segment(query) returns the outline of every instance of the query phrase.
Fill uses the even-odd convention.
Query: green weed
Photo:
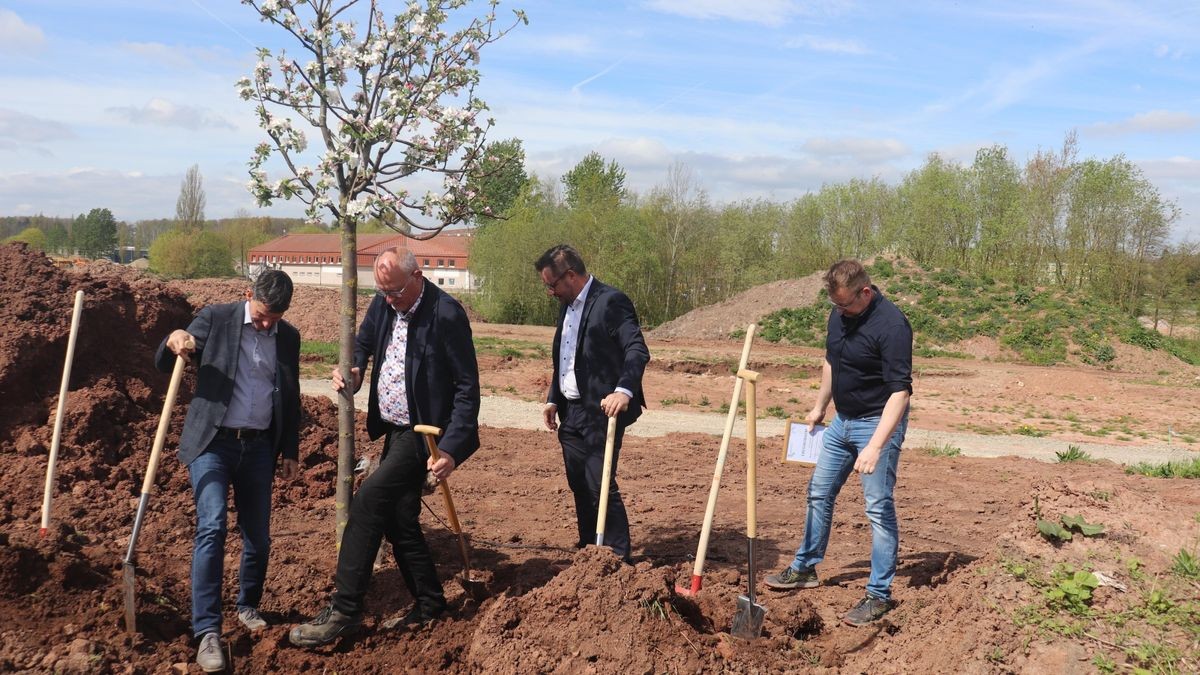
[[[1047,432],[1031,425],[1025,424],[1027,425],[1021,425],[1015,428],[1014,432],[1019,435],[1034,437],[1043,437],[1047,435]]]
[[[1185,549],[1181,549],[1172,559],[1171,572],[1180,576],[1187,578],[1200,580],[1200,558]]]
[[[1045,598],[1051,607],[1065,609],[1072,614],[1085,615],[1089,612],[1093,592],[1099,585],[1099,579],[1093,574],[1085,570],[1079,570],[1072,572],[1070,568],[1066,568],[1061,578],[1056,578],[1058,584],[1045,591]]]
[[[920,449],[924,454],[937,457],[957,457],[961,455],[961,449],[948,444],[944,444],[939,446],[927,446]]]
[[[1075,445],[1069,445],[1067,451],[1056,451],[1057,462],[1061,463],[1078,462],[1090,462],[1094,460],[1089,454],[1081,450],[1079,446]]]
[[[788,416],[784,409],[780,406],[771,406],[766,409],[765,413],[767,416],[779,418],[787,420]]]

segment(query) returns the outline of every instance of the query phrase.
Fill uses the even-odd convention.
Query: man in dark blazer
[[[622,292],[590,276],[578,251],[567,245],[558,245],[545,252],[534,264],[548,293],[562,304],[553,345],[554,371],[543,412],[545,428],[557,431],[562,447],[567,479],[574,496],[577,517],[579,549],[595,541],[608,417],[618,417],[614,447],[604,540],[623,561],[631,562],[631,545],[626,511],[616,482],[617,462],[625,428],[639,417],[646,404],[640,380],[650,358],[632,301]]]
[[[189,406],[179,444],[180,461],[188,467],[197,517],[192,563],[192,629],[200,644],[196,661],[206,673],[225,669],[224,651],[220,638],[222,626],[221,591],[227,522],[227,494],[232,485],[243,545],[239,575],[238,620],[253,632],[267,627],[259,611],[269,556],[271,491],[277,464],[286,480],[298,473],[299,421],[299,334],[295,328],[280,318],[290,305],[293,288],[290,278],[283,271],[271,270],[260,274],[242,302],[206,306],[185,330],[175,330],[164,339],[156,352],[156,367],[165,372],[172,371],[176,356],[191,356],[198,367],[196,391]]]
[[[367,426],[371,439],[386,437],[380,466],[366,478],[353,498],[340,549],[331,604],[309,622],[294,627],[288,637],[294,645],[309,647],[327,644],[361,623],[365,596],[382,538],[390,540],[399,570],[415,604],[402,621],[407,625],[429,623],[446,610],[446,600],[419,523],[422,490],[428,473],[441,481],[478,449],[479,374],[469,321],[460,303],[424,278],[411,252],[390,248],[379,255],[373,268],[377,292],[358,331],[351,384],[336,369],[332,375],[334,390],[341,391],[349,384],[354,392],[360,388],[368,361],[373,359]],[[412,430],[418,424],[438,426],[444,432],[437,442],[441,458],[434,463],[420,435]]]

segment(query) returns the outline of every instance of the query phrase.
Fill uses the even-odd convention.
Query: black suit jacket
[[[479,373],[469,320],[460,303],[427,280],[423,280],[422,298],[414,316],[409,322],[405,372],[405,380],[411,423],[433,425],[444,430],[438,442],[438,450],[450,454],[458,466],[479,448],[478,419],[480,403]],[[368,362],[373,357],[367,425],[369,436],[375,440],[388,429],[380,415],[377,384],[379,369],[392,336],[396,312],[382,297],[376,296],[369,307],[357,333],[354,363],[365,373]]]
[[[245,301],[207,306],[201,310],[186,330],[195,340],[193,362],[198,364],[196,391],[189,406],[179,444],[180,461],[187,466],[205,450],[214,437],[226,413],[232,397],[245,311]],[[285,321],[277,322],[275,384],[272,403],[273,407],[272,438],[275,455],[298,460],[300,412],[299,387],[299,362],[300,338],[297,330]],[[166,346],[165,337],[156,351],[156,367],[163,372],[172,372],[176,357]]]
[[[641,381],[650,357],[632,301],[622,292],[593,278],[584,305],[576,350],[575,373],[582,402],[590,419],[603,430],[607,422],[599,406],[602,399],[622,386],[634,395],[627,409],[617,417],[621,425],[631,424],[639,417],[646,404]],[[553,359],[554,369],[548,401],[557,405],[561,417],[566,400],[559,387],[560,344],[566,310],[565,305],[560,312],[553,344]]]

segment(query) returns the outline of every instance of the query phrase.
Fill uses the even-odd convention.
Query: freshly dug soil
[[[463,566],[439,498],[430,498],[422,520],[451,604],[449,615],[415,631],[387,627],[412,604],[392,560],[382,555],[369,596],[366,621],[359,632],[325,649],[300,650],[286,643],[289,625],[313,616],[327,601],[336,560],[334,510],[336,419],[332,402],[305,396],[300,479],[275,484],[271,565],[262,611],[274,625],[254,636],[244,631],[233,616],[240,543],[233,514],[226,551],[225,604],[231,672],[503,672],[882,672],[1088,672],[1097,654],[1129,667],[1116,629],[1089,638],[1050,632],[1021,613],[1031,606],[1048,613],[1042,591],[1025,578],[1064,564],[1103,572],[1131,588],[1124,594],[1108,586],[1097,588],[1094,607],[1110,616],[1125,612],[1143,597],[1135,585],[1151,579],[1179,606],[1187,602],[1169,571],[1175,552],[1200,543],[1200,493],[1192,482],[1129,476],[1110,463],[1046,464],[1030,460],[935,457],[906,447],[895,495],[902,536],[893,612],[869,628],[846,627],[840,618],[862,595],[869,569],[870,533],[857,480],[852,477],[841,495],[819,588],[794,592],[770,592],[761,577],[788,564],[802,532],[809,467],[779,464],[776,453],[760,448],[758,464],[758,601],[768,608],[762,638],[747,642],[728,635],[738,596],[746,591],[744,446],[736,439],[730,447],[700,594],[685,597],[674,587],[689,580],[719,439],[698,433],[626,438],[617,473],[631,520],[635,566],[622,565],[605,548],[574,549],[574,517],[555,436],[546,432],[483,427],[481,450],[450,479],[464,528],[470,533],[474,577],[486,583],[486,598],[475,600],[456,579]],[[183,386],[138,550],[138,634],[125,634],[120,569],[167,380],[150,362],[162,336],[189,321],[194,308],[176,288],[112,265],[63,271],[21,245],[0,248],[0,481],[0,672],[197,672],[190,629],[189,571],[194,513],[185,470],[173,454],[193,383]],[[87,292],[58,467],[51,530],[39,537],[41,496],[74,289]],[[1107,525],[1105,535],[1053,545],[1038,534],[1036,520],[1069,514]],[[1131,618],[1123,631],[1136,627],[1180,651],[1179,672],[1197,667],[1194,639],[1174,628],[1150,629]],[[485,380],[524,387],[530,374],[494,363]],[[672,381],[691,381],[684,371],[654,371],[660,397]],[[359,424],[359,455],[378,454]],[[716,400],[728,394],[723,379],[708,388]],[[940,402],[953,408],[951,389]],[[1005,402],[1006,388],[990,395]]]

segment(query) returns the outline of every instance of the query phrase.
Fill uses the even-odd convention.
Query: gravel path
[[[922,430],[910,427],[907,434],[905,446],[910,448],[951,446],[959,449],[963,456],[982,457],[1020,456],[1050,462],[1057,461],[1056,452],[1066,451],[1069,445],[1066,441],[1017,435],[984,435],[956,432]],[[673,433],[705,433],[718,436],[723,434],[727,418],[725,414],[673,411],[650,409],[626,433],[631,436],[658,437]],[[1198,454],[1185,448],[1157,444],[1137,445],[1117,445],[1081,442],[1070,443],[1096,459],[1108,460],[1121,464],[1134,464],[1140,462],[1160,463],[1194,459]],[[540,404],[497,396],[482,396],[480,422],[486,426],[532,430],[542,430]],[[782,439],[785,429],[784,419],[763,418],[758,421],[758,438],[778,437],[781,441],[764,443],[767,452],[782,451]],[[301,380],[301,392],[308,394],[333,396],[328,380]],[[367,408],[367,390],[365,386],[356,397],[356,405],[361,409]],[[734,436],[741,438],[744,434],[744,423],[740,418],[734,428]]]

